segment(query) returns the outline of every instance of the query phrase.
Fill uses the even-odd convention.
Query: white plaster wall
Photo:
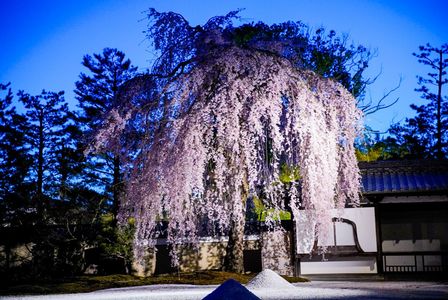
[[[301,274],[305,275],[320,274],[377,274],[376,258],[361,258],[361,257],[354,260],[323,261],[301,262]]]
[[[376,252],[377,248],[376,237],[375,214],[373,207],[364,207],[362,208],[349,208],[338,210],[332,210],[332,217],[338,217],[347,219],[352,221],[356,224],[358,237],[361,248],[366,252]],[[314,234],[313,225],[310,221],[309,212],[304,210],[299,212],[299,214],[296,218],[297,246],[296,244],[297,253],[302,254],[306,254],[311,252],[314,241]],[[355,245],[352,226],[346,223],[336,222],[335,224],[336,236],[336,242],[335,244],[333,229],[328,234],[329,239],[324,243],[320,240],[318,244],[322,246],[330,246],[337,245],[341,246],[348,245]]]
[[[377,252],[376,233],[375,212],[373,207],[365,207],[363,208],[348,208],[343,210],[341,217],[348,219],[356,223],[357,229],[359,242],[362,249],[367,252]],[[349,234],[347,230],[343,232],[348,236]],[[341,238],[343,235],[341,233]]]

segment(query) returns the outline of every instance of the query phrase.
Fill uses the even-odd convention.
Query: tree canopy
[[[322,26],[314,31],[302,22],[294,22],[290,21],[277,24],[268,25],[262,22],[242,24],[238,26],[234,25],[234,21],[239,19],[239,11],[233,11],[224,16],[213,17],[202,26],[191,26],[182,15],[172,12],[161,13],[149,8],[148,17],[150,22],[147,34],[159,56],[153,64],[151,73],[168,77],[188,71],[190,67],[206,56],[208,51],[217,44],[235,45],[239,47],[272,53],[288,59],[296,67],[303,69],[311,70],[324,77],[336,80],[350,91],[358,101],[363,102],[366,87],[371,81],[364,73],[373,55],[370,50],[361,45],[350,44],[347,35],[338,36],[334,30],[326,31]],[[361,109],[372,108],[367,104],[359,103]]]
[[[112,108],[117,100],[120,86],[135,76],[137,69],[125,55],[123,52],[112,48],[104,48],[101,54],[85,55],[81,64],[90,72],[80,74],[80,80],[76,82],[76,87],[75,92],[81,111],[77,114],[77,119],[83,133],[84,143],[84,148],[89,144],[96,130],[101,127],[104,114]],[[115,219],[118,212],[118,208],[123,189],[122,161],[119,157],[124,154],[119,148],[124,146],[122,142],[113,149],[105,149],[95,155],[91,155],[86,157],[87,162],[84,169],[85,180],[105,191],[111,204],[111,210]]]
[[[395,158],[428,159],[446,159],[448,151],[447,147],[448,143],[448,99],[443,89],[448,82],[448,78],[446,77],[448,66],[448,44],[442,45],[439,49],[428,44],[419,47],[420,53],[413,53],[419,62],[429,67],[429,71],[425,76],[417,75],[417,83],[419,87],[414,90],[421,93],[421,97],[425,102],[422,104],[412,104],[411,107],[416,113],[414,117],[405,119],[405,122],[392,125],[389,131],[391,135],[387,141],[394,151],[392,154]]]
[[[245,218],[245,200],[262,188],[267,206],[273,208],[272,213],[266,218],[268,222],[278,220],[279,211],[285,208],[284,190],[277,184],[282,163],[300,168],[301,180],[292,183],[296,187],[288,190],[291,209],[297,213],[300,207],[314,211],[318,235],[323,239],[331,220],[328,209],[345,206],[347,200],[354,204],[358,203],[359,175],[353,146],[361,115],[352,94],[339,83],[298,67],[296,61],[287,57],[285,46],[276,39],[265,43],[263,48],[248,47],[230,34],[228,25],[235,13],[212,19],[201,27],[190,27],[179,14],[150,12],[155,23],[149,28],[156,48],[162,52],[154,67],[154,74],[145,78],[154,82],[154,91],[147,100],[153,105],[131,105],[132,98],[128,98],[110,112],[107,124],[98,132],[95,147],[99,149],[114,147],[127,125],[136,116],[159,116],[160,123],[157,131],[151,130],[141,142],[140,151],[134,158],[129,174],[127,203],[123,203],[122,217],[135,216],[137,230],[135,244],[137,250],[153,245],[160,232],[156,228],[157,221],[168,220],[168,242],[173,245],[197,240],[199,228],[204,220],[211,226],[223,230],[231,228],[241,233]]]

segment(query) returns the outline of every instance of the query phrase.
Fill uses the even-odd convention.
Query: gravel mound
[[[266,269],[261,272],[255,277],[251,280],[249,282],[246,286],[249,289],[276,289],[276,290],[280,289],[284,290],[289,289],[296,289],[296,287],[287,281],[275,272],[269,269]]]
[[[233,279],[229,279],[216,288],[213,292],[206,296],[203,300],[261,300],[259,298],[238,282]]]

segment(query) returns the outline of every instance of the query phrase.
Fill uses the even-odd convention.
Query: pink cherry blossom
[[[316,224],[317,237],[323,239],[331,220],[330,209],[343,207],[348,203],[355,205],[359,202],[360,177],[354,152],[354,140],[360,130],[361,114],[352,95],[337,82],[320,77],[312,72],[297,69],[287,60],[273,54],[248,50],[231,46],[218,52],[212,53],[186,73],[169,82],[163,89],[162,96],[169,99],[168,111],[172,114],[160,133],[136,155],[128,174],[126,203],[122,203],[122,216],[134,216],[136,223],[135,249],[137,257],[142,257],[145,247],[152,247],[160,233],[157,229],[158,222],[168,220],[167,239],[173,245],[197,242],[200,223],[204,220],[223,231],[229,227],[231,219],[244,222],[246,197],[262,185],[267,193],[265,206],[274,210],[267,218],[268,222],[279,218],[278,212],[285,208],[284,197],[286,192],[278,182],[280,166],[283,162],[300,168],[301,180],[292,183],[295,188],[288,189],[292,211],[298,215],[303,208],[312,212],[310,224]],[[118,116],[116,111],[112,111],[110,117],[111,123],[98,133],[96,147],[104,146],[114,138],[133,114],[129,111]],[[175,253],[173,253],[174,263],[178,261]]]

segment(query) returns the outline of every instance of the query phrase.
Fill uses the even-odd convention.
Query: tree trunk
[[[68,165],[67,158],[67,154],[65,145],[62,145],[61,154],[60,167],[60,171],[59,171],[61,176],[59,188],[59,196],[61,201],[66,201],[67,191],[68,169],[69,167]]]
[[[229,240],[226,249],[226,255],[224,261],[224,270],[227,271],[239,273],[244,273],[244,259],[243,255],[244,249],[244,232],[246,216],[246,204],[247,198],[249,194],[249,190],[247,180],[244,180],[241,193],[242,195],[241,199],[242,201],[241,205],[237,205],[234,209],[231,220],[230,224],[230,228],[228,236]]]
[[[229,240],[226,249],[226,255],[224,261],[224,270],[229,272],[244,273],[243,249],[244,251],[244,219],[238,218],[240,220],[232,220],[229,233]]]
[[[118,213],[120,200],[120,196],[122,189],[122,184],[120,168],[120,160],[119,156],[115,155],[114,157],[113,164],[113,195],[112,212],[114,220],[114,224],[116,224],[117,217]]]
[[[444,155],[442,149],[442,117],[441,113],[442,103],[442,82],[443,66],[443,62],[442,49],[439,50],[439,51],[438,84],[437,106],[437,114],[436,118],[437,123],[436,128],[437,132],[436,133],[436,144],[437,154],[436,154],[438,159],[443,159]]]
[[[38,138],[38,142],[37,175],[37,179],[36,186],[37,184],[36,198],[36,202],[38,217],[39,221],[43,221],[44,215],[45,206],[43,194],[43,185],[44,163],[44,146],[45,148],[44,135],[43,113],[42,111],[39,117]]]
[[[300,264],[300,262],[296,262],[297,257],[296,248],[296,227],[295,222],[293,205],[291,202],[291,198],[289,195],[290,191],[292,188],[296,188],[290,182],[288,185],[286,198],[285,199],[285,207],[289,210],[291,218],[291,223],[290,244],[290,262],[293,274],[293,276],[299,276],[300,271],[298,270],[297,263]]]

